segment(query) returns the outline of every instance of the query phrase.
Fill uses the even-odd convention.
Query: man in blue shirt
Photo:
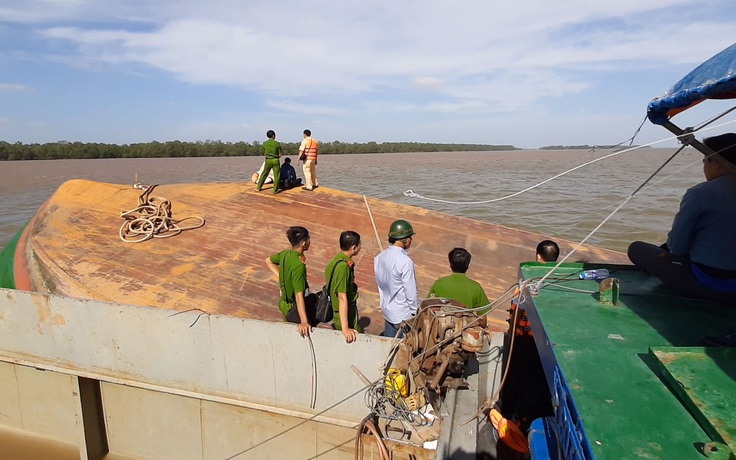
[[[374,269],[376,282],[379,290],[380,304],[385,320],[384,337],[395,337],[399,331],[400,323],[409,319],[416,314],[419,304],[419,299],[414,264],[406,252],[411,246],[415,233],[410,223],[404,220],[396,220],[391,225],[389,233],[389,247],[380,253],[374,260]]]
[[[703,158],[703,167],[706,181],[688,189],[681,201],[680,208],[674,219],[666,244],[660,247],[647,243],[636,241],[629,246],[628,253],[630,260],[645,271],[661,279],[663,283],[688,296],[717,301],[736,301],[736,240],[733,236],[733,231],[736,226],[736,134],[730,133],[704,139],[702,143],[714,153]]]
[[[291,159],[288,157],[286,157],[283,164],[281,165],[280,170],[281,174],[280,178],[281,182],[281,189],[289,189],[297,186],[301,184],[301,179],[297,177],[295,169],[291,164]]]

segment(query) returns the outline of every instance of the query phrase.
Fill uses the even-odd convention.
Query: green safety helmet
[[[400,219],[395,221],[391,224],[388,237],[393,239],[400,240],[407,238],[415,234],[415,233],[411,224],[405,220]]]

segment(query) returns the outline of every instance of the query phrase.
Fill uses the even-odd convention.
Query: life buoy
[[[489,418],[492,425],[499,435],[499,439],[507,446],[515,451],[525,454],[529,454],[530,452],[526,438],[520,429],[514,422],[504,418],[498,410],[492,409],[489,414]]]

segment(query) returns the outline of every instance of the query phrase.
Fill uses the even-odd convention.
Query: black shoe
[[[700,339],[700,342],[704,345],[710,347],[736,347],[736,331],[732,330],[721,336],[707,336]]]

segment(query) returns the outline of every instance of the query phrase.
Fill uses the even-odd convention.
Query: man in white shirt
[[[376,282],[379,290],[380,304],[385,320],[384,337],[394,337],[399,333],[400,323],[409,319],[416,314],[419,304],[419,299],[414,264],[405,251],[411,246],[415,233],[410,223],[404,220],[396,220],[391,225],[389,233],[389,247],[380,253],[374,260],[374,269]]]
[[[299,155],[298,160],[303,161],[303,169],[306,185],[301,188],[308,191],[312,191],[319,186],[316,170],[318,151],[318,141],[312,138],[311,137],[311,132],[308,128],[303,131],[303,140],[299,148]]]

